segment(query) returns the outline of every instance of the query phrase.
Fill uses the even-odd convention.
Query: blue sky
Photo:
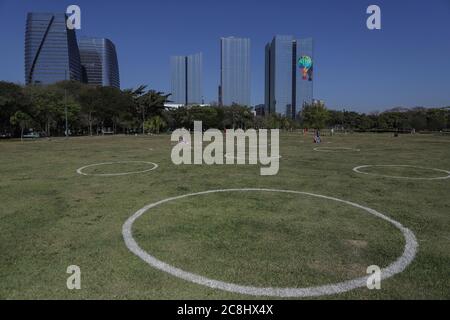
[[[369,112],[397,106],[437,106],[450,105],[450,0],[311,0],[307,1],[299,0],[222,0],[146,1],[130,0],[124,1],[88,0],[0,0],[0,79],[15,82],[24,82],[23,51],[26,13],[30,11],[51,12],[64,12],[68,5],[75,4],[80,6],[82,13],[82,29],[77,31],[78,35],[108,37],[115,43],[118,51],[122,88],[146,84],[158,90],[169,91],[169,56],[202,52],[204,68],[204,94],[206,102],[217,100],[217,86],[219,82],[219,37],[226,36],[249,37],[251,41],[252,87],[252,104],[262,103],[264,98],[264,46],[276,34],[292,35],[298,38],[313,37],[315,42],[315,73],[314,96],[325,101],[330,108],[335,108]],[[366,8],[371,4],[380,5],[382,13],[382,30],[369,31],[366,27]]]

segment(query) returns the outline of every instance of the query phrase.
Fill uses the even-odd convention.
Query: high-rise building
[[[250,75],[250,39],[242,38],[229,37],[225,38],[221,38],[221,46],[219,99],[219,104],[225,106],[229,106],[233,104],[238,104],[247,106],[251,106]]]
[[[71,30],[67,28],[66,23],[67,15],[63,13],[28,13],[26,22],[25,43],[25,80],[26,84],[50,84],[58,81],[67,80],[81,80],[81,70],[80,59],[75,30]]]
[[[94,85],[120,87],[120,82],[118,62],[117,55],[114,43],[108,39],[102,38],[83,37],[79,39],[78,44],[82,69],[82,81],[86,83]]]
[[[265,98],[266,114],[271,113],[277,113],[294,119],[305,103],[312,103],[313,95],[313,43],[312,38],[297,40],[290,36],[275,36],[271,42],[266,45],[265,50]]]
[[[186,77],[187,73],[186,70],[187,70],[186,66],[187,62],[186,60],[186,56],[173,56],[170,58],[171,80],[171,93],[170,100],[175,103],[180,104],[187,104],[187,81]]]
[[[170,100],[175,103],[187,105],[198,104],[203,103],[202,98],[202,53],[185,56],[172,56],[170,61],[171,67],[171,95]]]
[[[202,52],[197,54],[187,56],[187,104],[203,104],[202,81]]]

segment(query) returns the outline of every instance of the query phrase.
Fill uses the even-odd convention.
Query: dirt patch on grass
[[[346,239],[345,242],[351,246],[357,248],[361,249],[366,248],[368,243],[364,240],[350,239]]]

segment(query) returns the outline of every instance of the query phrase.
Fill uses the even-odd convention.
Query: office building
[[[221,45],[220,68],[219,104],[223,106],[229,106],[233,104],[237,104],[247,106],[251,106],[250,77],[250,39],[242,38],[228,37],[226,38],[221,38],[220,45]]]
[[[286,116],[294,119],[300,111],[303,105],[307,103],[312,103],[313,95],[313,43],[312,38],[297,40],[290,36],[275,36],[271,42],[266,45],[265,50],[265,100],[266,114],[275,113]]]
[[[265,116],[265,105],[263,104],[259,104],[254,107],[256,117],[257,116]]]
[[[109,86],[120,88],[120,79],[118,62],[116,50],[114,43],[108,39],[104,38],[83,37],[79,39],[78,44],[82,69],[82,81],[90,85]]]
[[[80,59],[75,30],[69,30],[66,25],[67,14],[62,13],[28,13],[26,22],[25,43],[25,84],[49,84],[64,80],[81,80],[81,68]]]
[[[186,56],[172,56],[170,61],[171,69],[171,95],[170,100],[177,104],[190,105],[203,103],[202,94],[202,53]]]

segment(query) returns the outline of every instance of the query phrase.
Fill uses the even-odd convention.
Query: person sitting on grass
[[[321,141],[320,132],[318,128],[315,132],[314,139],[314,143],[318,143],[317,144],[321,143]]]

